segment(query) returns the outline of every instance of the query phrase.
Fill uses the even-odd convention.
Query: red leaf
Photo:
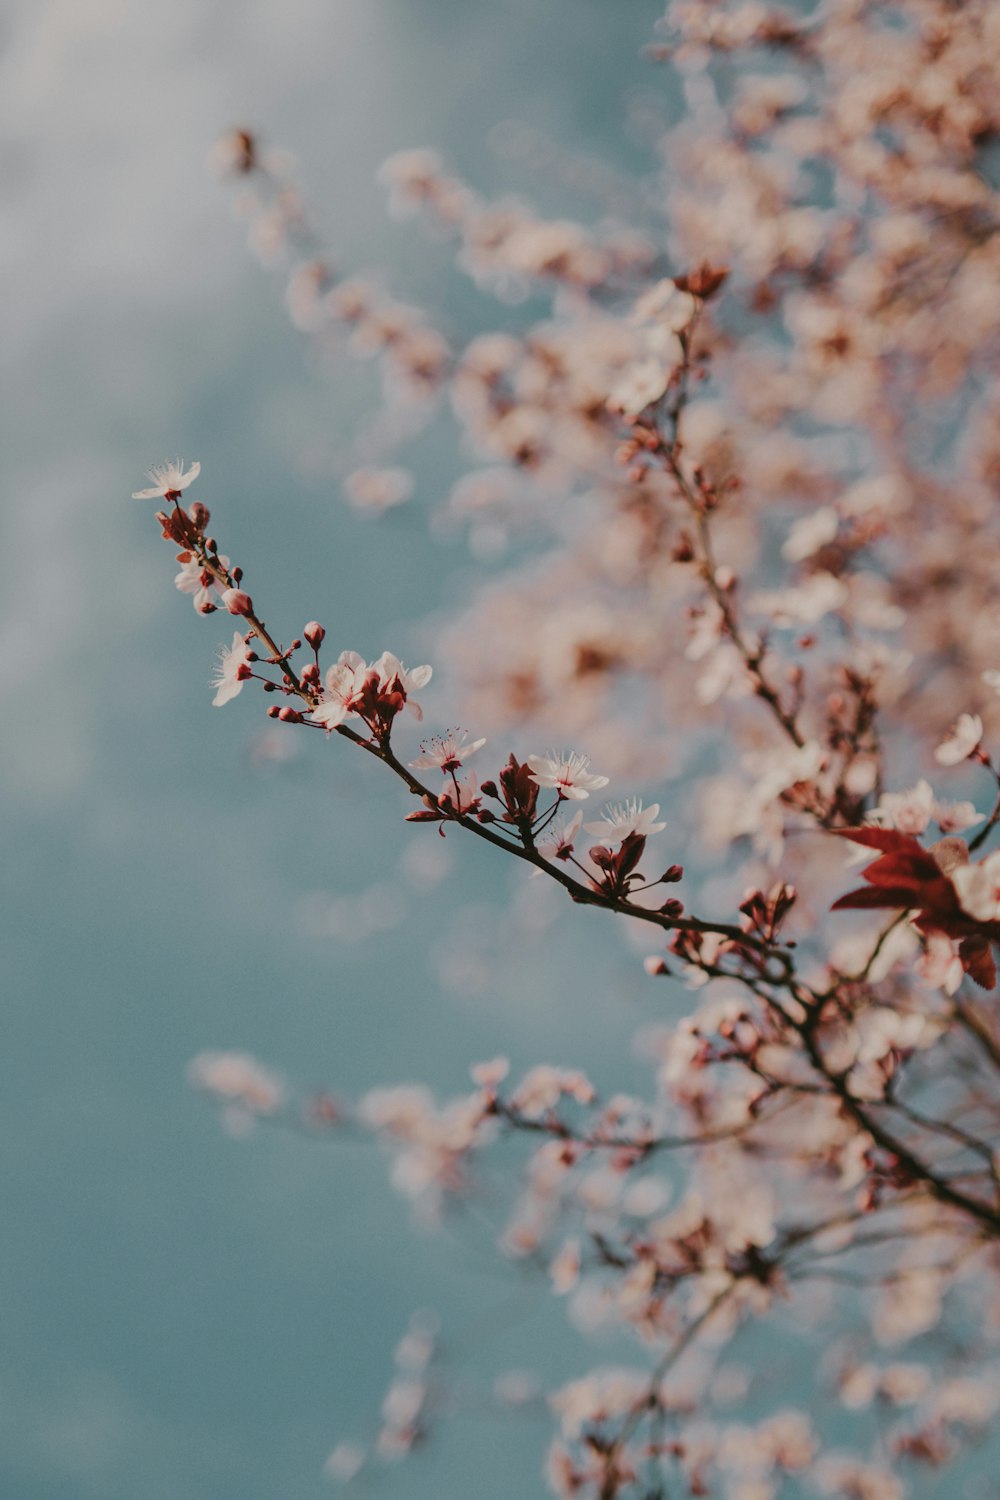
[[[997,979],[996,966],[989,943],[986,939],[976,936],[971,936],[964,939],[959,946],[959,954],[964,969],[976,983],[986,990],[991,990],[995,987]]]
[[[876,848],[886,853],[904,850],[925,852],[915,837],[892,829],[885,829],[872,826],[831,830],[837,835],[866,846]]]
[[[885,908],[894,909],[915,909],[923,904],[911,886],[869,886],[847,893],[832,904],[832,910]]]
[[[902,850],[883,855],[862,871],[865,879],[874,884],[889,884],[912,883],[921,884],[936,883],[942,879],[942,873],[932,856],[922,849],[916,851]]]

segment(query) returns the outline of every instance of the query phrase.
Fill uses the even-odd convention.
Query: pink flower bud
[[[326,632],[324,627],[316,621],[311,621],[305,627],[303,631],[303,635],[306,641],[314,651],[318,651],[325,637]]]
[[[252,601],[249,595],[242,591],[231,587],[222,593],[222,601],[231,614],[245,616],[251,614],[253,609]]]

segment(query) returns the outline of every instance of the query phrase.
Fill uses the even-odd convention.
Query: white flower
[[[378,514],[407,501],[413,493],[413,475],[401,468],[374,469],[364,468],[349,474],[344,482],[344,489],[350,504],[360,511]]]
[[[550,1065],[538,1065],[529,1070],[513,1095],[511,1103],[515,1109],[529,1118],[537,1118],[556,1107],[562,1094],[563,1074],[561,1070]]]
[[[242,636],[237,631],[233,637],[232,645],[228,648],[220,648],[220,659],[216,669],[216,675],[209,685],[217,690],[213,699],[213,706],[221,706],[234,698],[240,693],[243,683],[251,674],[249,663],[249,650]]]
[[[485,738],[481,738],[469,743],[467,731],[452,730],[445,736],[435,737],[419,746],[422,752],[421,757],[409,763],[411,767],[417,769],[428,769],[439,768],[446,773],[456,770],[460,766],[486,743]]]
[[[1000,849],[992,853],[980,863],[959,865],[950,871],[950,878],[964,913],[978,921],[987,922],[1000,921]]]
[[[940,765],[956,765],[969,757],[977,748],[981,741],[983,732],[983,722],[978,715],[962,714],[949,731],[948,736],[934,751],[935,758]]]
[[[964,971],[957,950],[957,942],[943,933],[933,932],[927,935],[925,952],[915,966],[917,972],[924,981],[933,988],[941,988],[949,995],[955,993],[962,981]]]
[[[587,832],[602,840],[618,842],[634,834],[644,837],[662,830],[667,824],[654,821],[659,813],[659,804],[652,804],[644,810],[640,799],[632,799],[625,803],[605,806],[605,819],[585,824]]]
[[[848,590],[843,582],[828,572],[819,570],[801,585],[779,590],[758,592],[748,600],[748,607],[753,611],[769,615],[779,628],[790,628],[800,624],[813,625],[827,614],[842,607],[848,601]]]
[[[218,581],[201,563],[196,556],[191,555],[187,562],[183,563],[179,572],[175,577],[175,587],[181,592],[191,595],[194,608],[198,613],[209,613],[216,605],[213,591],[221,595],[226,586]],[[230,564],[230,557],[219,554],[217,558],[220,569],[228,572]]]
[[[548,756],[529,755],[526,761],[531,777],[539,787],[557,789],[561,797],[572,800],[581,800],[589,796],[590,791],[602,789],[610,782],[608,777],[595,775],[589,772],[590,758],[575,752],[560,755],[554,751]]]
[[[358,1474],[365,1462],[366,1457],[365,1450],[355,1443],[345,1441],[338,1444],[329,1455],[324,1465],[324,1474],[346,1485]]]
[[[395,683],[400,687],[407,701],[407,706],[418,719],[422,719],[422,711],[419,705],[410,695],[426,686],[432,676],[433,668],[426,664],[408,671],[396,656],[389,652],[383,652],[371,668],[379,673],[379,689],[384,692]]]
[[[408,671],[394,654],[384,651],[377,661],[370,665],[355,651],[344,651],[326,674],[326,695],[312,711],[313,719],[331,731],[357,710],[355,705],[367,684],[376,677],[379,695],[391,692],[401,693],[409,708],[418,719],[422,717],[420,706],[409,696],[413,690],[422,688],[431,679],[432,669],[428,664]]]
[[[357,652],[346,650],[341,652],[337,662],[328,669],[325,680],[326,694],[312,712],[313,719],[331,731],[339,725],[354,711],[352,705],[355,694],[360,689],[368,669],[364,660]]]
[[[632,323],[661,322],[673,332],[682,332],[691,322],[697,309],[697,303],[690,293],[680,290],[672,279],[664,279],[654,285],[636,301],[631,319]]]
[[[476,809],[479,805],[478,782],[475,775],[470,774],[466,778],[446,784],[446,788],[439,798],[439,805],[446,805],[455,814],[464,815]]]
[[[280,1080],[250,1055],[245,1053],[207,1051],[199,1054],[189,1063],[187,1073],[189,1081],[195,1086],[230,1104],[237,1105],[251,1114],[266,1115],[275,1113],[282,1106],[284,1090]]]
[[[548,832],[548,837],[537,846],[539,853],[548,860],[558,859],[563,860],[573,853],[574,840],[582,822],[582,810],[578,810],[570,820],[562,828],[558,823],[553,825]],[[538,874],[542,871],[534,871],[533,874]]]
[[[200,474],[200,462],[194,462],[188,470],[184,471],[184,459],[178,459],[151,468],[148,472],[148,476],[153,482],[152,487],[133,493],[132,498],[137,499],[171,498],[187,488]]]
[[[575,1287],[579,1280],[582,1262],[579,1241],[574,1238],[567,1241],[550,1264],[549,1270],[554,1296],[566,1296]]]
[[[933,815],[942,833],[959,833],[983,820],[984,816],[970,801],[947,804],[935,802]]]
[[[762,808],[792,787],[801,783],[814,783],[825,767],[826,755],[818,741],[810,740],[800,747],[784,749],[772,753],[749,756],[746,761],[748,768],[761,776],[749,795],[750,804],[755,808]]]
[[[834,539],[838,530],[839,520],[836,512],[831,506],[822,506],[810,514],[801,518],[794,523],[781,549],[782,557],[789,561],[796,562],[805,560]]]
[[[929,783],[923,779],[912,788],[900,793],[883,793],[878,808],[878,826],[893,828],[903,833],[918,836],[924,832],[935,811],[934,795]]]
[[[608,399],[609,408],[626,416],[638,416],[649,406],[662,398],[666,391],[670,372],[657,359],[647,358],[631,367],[612,389]]]
[[[506,1077],[509,1072],[509,1060],[503,1056],[498,1056],[488,1061],[472,1065],[470,1072],[473,1081],[481,1088],[495,1089]]]
[[[981,673],[982,680],[991,688],[998,693],[1000,693],[1000,671],[996,670],[988,670]]]

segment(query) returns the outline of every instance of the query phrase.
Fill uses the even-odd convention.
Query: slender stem
[[[673,1345],[669,1348],[651,1373],[646,1395],[631,1408],[621,1428],[605,1454],[605,1469],[603,1482],[599,1494],[599,1500],[613,1500],[618,1486],[618,1477],[615,1467],[615,1460],[645,1415],[660,1410],[659,1386],[723,1303],[731,1296],[738,1282],[734,1281],[717,1293],[707,1306],[691,1322]]]

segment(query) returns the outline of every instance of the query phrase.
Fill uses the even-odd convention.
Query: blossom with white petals
[[[356,651],[342,651],[337,662],[327,671],[324,697],[312,710],[313,719],[331,731],[351,715],[363,710],[365,694],[370,695],[374,686],[378,695],[397,695],[397,708],[404,702],[417,718],[423,717],[421,707],[410,695],[414,689],[421,689],[431,678],[432,668],[427,664],[408,671],[394,654],[385,651],[371,666]]]
[[[976,808],[973,803],[967,801],[956,803],[940,803],[935,801],[933,816],[943,834],[959,833],[983,820],[985,815]]]
[[[467,731],[452,730],[447,735],[434,737],[420,746],[421,754],[417,759],[410,762],[411,767],[417,769],[430,769],[439,768],[446,774],[456,770],[486,743],[485,737],[469,742]]]
[[[821,506],[807,516],[801,517],[793,524],[781,549],[781,556],[788,561],[799,562],[811,557],[822,547],[835,539],[839,526],[839,519],[836,511],[831,506]]]
[[[151,487],[132,493],[132,499],[172,499],[189,486],[199,476],[201,466],[199,462],[194,462],[189,469],[184,470],[184,460],[179,458],[170,462],[155,466],[148,471],[148,476],[153,482]]]
[[[325,1474],[341,1483],[346,1484],[356,1477],[364,1465],[366,1457],[365,1450],[356,1443],[345,1441],[337,1444],[327,1458],[323,1468]]]
[[[227,586],[206,569],[194,554],[190,554],[181,567],[174,580],[175,586],[180,592],[191,595],[194,608],[199,613],[211,613],[217,606],[216,595],[221,596]],[[219,553],[217,560],[221,571],[229,572],[230,558]]]
[[[979,746],[983,733],[983,722],[979,716],[965,713],[961,715],[951,728],[946,739],[934,750],[934,757],[940,765],[956,765],[968,758]]]
[[[659,812],[659,804],[653,804],[644,809],[640,799],[632,799],[622,804],[610,804],[605,807],[605,819],[585,824],[587,832],[603,841],[619,842],[632,835],[645,836],[661,831],[667,824],[655,821]]]
[[[373,665],[372,670],[377,671],[379,675],[379,686],[382,691],[391,690],[395,683],[405,696],[407,708],[419,719],[423,717],[421,706],[410,696],[414,691],[418,691],[427,685],[433,674],[433,669],[428,663],[408,671],[395,655],[385,651]]]
[[[564,826],[555,823],[548,832],[548,837],[537,845],[538,852],[548,860],[566,860],[573,852],[575,838],[581,825],[583,816],[582,810],[578,810]]]
[[[454,815],[465,815],[476,810],[481,803],[476,776],[471,774],[460,780],[456,779],[446,784],[445,790],[438,796],[438,804]]]
[[[977,921],[988,922],[1000,921],[1000,850],[996,850],[979,863],[957,865],[950,873],[950,878],[963,911]]]
[[[325,681],[326,695],[312,711],[313,719],[331,731],[353,713],[353,700],[363,681],[368,666],[358,652],[346,650],[341,652],[337,662],[327,670]]]
[[[648,407],[663,397],[669,382],[671,372],[657,359],[647,358],[630,367],[613,388],[608,399],[608,408],[625,416],[637,417]]]
[[[509,1060],[503,1056],[498,1056],[486,1061],[472,1065],[470,1072],[473,1081],[481,1088],[495,1089],[506,1078],[510,1067]]]
[[[925,952],[915,965],[916,971],[930,987],[943,989],[947,994],[954,994],[960,986],[964,973],[961,959],[957,951],[958,945],[956,940],[941,932],[932,932],[927,935]]]
[[[249,650],[240,632],[235,632],[233,638],[232,645],[228,648],[220,648],[220,659],[216,669],[216,675],[209,685],[217,690],[213,699],[213,706],[221,706],[230,701],[240,693],[244,681],[252,675],[249,663]]]
[[[575,752],[569,752],[561,755],[554,751],[548,756],[529,755],[526,760],[530,776],[540,788],[556,789],[561,797],[571,800],[582,800],[589,796],[591,791],[603,789],[609,782],[609,777],[591,774],[589,757]]]
[[[903,833],[918,836],[925,831],[935,811],[934,794],[929,783],[922,778],[914,787],[899,793],[882,793],[877,812],[878,826],[893,828]]]
[[[407,501],[413,493],[413,477],[407,470],[399,468],[376,469],[364,468],[351,473],[344,482],[344,489],[349,502],[355,509],[370,515],[378,515]]]
[[[779,628],[790,628],[800,625],[815,625],[826,615],[843,607],[849,600],[849,591],[843,580],[824,570],[818,570],[800,585],[774,590],[762,590],[752,595],[747,602],[750,610],[768,615]]]
[[[272,1115],[281,1108],[284,1098],[284,1088],[279,1078],[263,1066],[251,1055],[240,1052],[205,1051],[197,1055],[188,1065],[187,1076],[192,1085],[227,1103],[237,1106],[251,1115]]]
[[[672,279],[663,279],[655,284],[636,300],[631,318],[633,324],[660,323],[676,334],[686,329],[691,323],[697,310],[697,302],[689,292],[680,289]]]

